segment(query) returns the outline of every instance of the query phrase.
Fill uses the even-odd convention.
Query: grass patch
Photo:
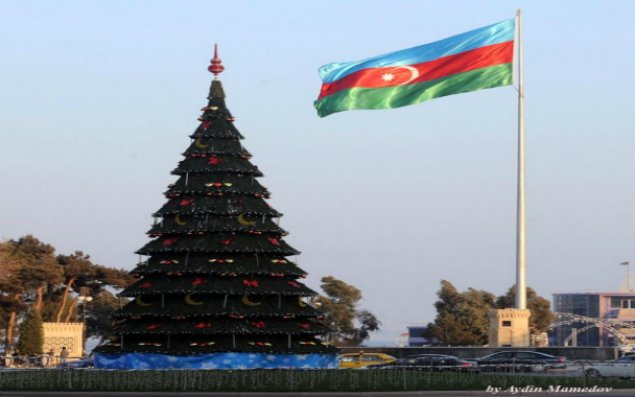
[[[507,389],[511,387],[540,387],[546,390],[551,386],[574,387],[588,387],[635,388],[635,380],[609,379],[587,379],[583,377],[547,377],[519,375],[442,373],[406,370],[132,370],[128,371],[112,370],[34,369],[0,372],[0,391],[158,391],[189,392],[199,391],[240,392],[258,391],[267,392],[294,392],[313,391],[317,392],[352,391],[411,391],[484,390],[489,386]]]

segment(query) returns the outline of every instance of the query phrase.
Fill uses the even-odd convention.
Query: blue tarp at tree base
[[[251,353],[222,353],[191,355],[174,355],[150,353],[138,353],[110,354],[94,353],[94,363],[96,368],[107,369],[254,369],[295,368],[312,369],[337,368],[337,360],[335,355],[321,354],[273,354]]]

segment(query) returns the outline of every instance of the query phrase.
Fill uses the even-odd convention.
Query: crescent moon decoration
[[[240,225],[245,226],[252,226],[256,225],[256,221],[247,221],[249,220],[245,219],[244,214],[240,214],[238,217],[238,221]]]
[[[303,301],[302,297],[299,297],[298,300],[298,306],[301,307],[306,307],[307,305],[307,303]]]
[[[398,66],[391,70],[405,69],[411,72],[411,77],[406,81],[400,84],[398,84],[399,86],[408,84],[414,80],[419,77],[419,70],[411,66]]]
[[[183,226],[187,225],[187,221],[185,221],[180,218],[180,214],[177,214],[174,218],[174,222],[179,226]]]
[[[242,300],[241,298],[241,303],[248,306],[256,306],[261,305],[262,302],[255,302],[250,300],[248,296],[249,295],[243,295]]]
[[[191,294],[187,294],[184,299],[185,303],[189,305],[196,306],[201,305],[204,303],[201,301],[196,301],[192,299]]]
[[[201,138],[197,138],[194,144],[197,148],[204,149],[208,147],[209,145],[204,144],[201,142]]]
[[[145,307],[151,306],[151,304],[149,303],[143,302],[142,299],[141,295],[140,295],[136,297],[135,301],[138,306]]]

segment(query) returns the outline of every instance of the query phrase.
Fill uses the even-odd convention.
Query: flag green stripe
[[[316,108],[320,117],[324,117],[330,114],[343,111],[357,109],[390,109],[415,104],[432,99],[449,95],[508,85],[512,84],[512,63],[507,63],[457,74],[451,76],[416,84],[379,88],[352,88],[338,92],[313,103]]]

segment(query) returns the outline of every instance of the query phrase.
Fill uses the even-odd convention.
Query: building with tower
[[[266,203],[270,193],[257,180],[263,173],[250,162],[251,154],[240,144],[243,137],[234,125],[234,118],[225,105],[225,92],[217,75],[224,70],[216,49],[209,70],[214,74],[207,105],[203,108],[199,126],[191,136],[191,142],[173,173],[178,178],[165,193],[167,201],[154,215],[155,223],[148,233],[152,240],[138,251],[144,258],[132,272],[139,280],[120,294],[133,299],[114,314],[115,334],[94,350],[97,368],[220,368],[317,368],[334,367],[336,349],[322,341],[328,329],[322,322],[322,312],[311,303],[311,297],[317,294],[300,281],[307,274],[289,258],[300,253],[283,241],[286,233],[275,221],[283,215]]]

